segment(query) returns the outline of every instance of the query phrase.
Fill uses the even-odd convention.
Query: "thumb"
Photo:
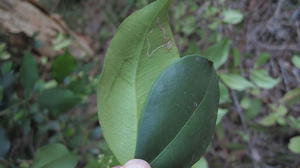
[[[122,167],[125,168],[151,168],[151,167],[146,161],[139,159],[134,159],[129,161]]]

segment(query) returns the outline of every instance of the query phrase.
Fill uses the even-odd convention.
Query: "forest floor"
[[[177,45],[182,56],[196,53],[202,55],[210,54],[219,55],[225,60],[217,71],[221,75],[235,74],[253,83],[256,88],[247,88],[238,78],[230,81],[223,80],[220,106],[226,114],[217,129],[213,143],[205,156],[210,168],[300,168],[300,145],[291,147],[291,138],[300,136],[300,63],[299,59],[300,45],[300,3],[296,0],[242,0],[238,1],[232,0],[207,1],[199,0],[183,1],[177,0],[173,5],[170,14],[170,21]],[[38,34],[30,34],[31,26],[16,31],[12,26],[8,26],[0,23],[0,59],[2,73],[0,77],[0,144],[8,140],[9,151],[0,153],[0,167],[29,167],[35,151],[41,146],[51,142],[61,142],[81,156],[78,166],[87,168],[108,167],[112,164],[112,156],[105,144],[97,118],[96,95],[95,90],[107,48],[120,23],[134,11],[148,4],[149,0],[138,1],[134,0],[70,0],[66,1],[58,0],[30,0],[30,4],[51,19],[55,18],[53,23],[36,23],[45,26],[44,32],[51,35],[53,29],[63,32],[61,37],[53,37],[50,48],[39,48],[39,40],[48,41],[47,36],[37,40]],[[23,90],[24,84],[22,76],[22,58],[25,51],[31,53],[37,61],[38,81],[33,87],[44,95],[43,88],[49,88],[53,90],[63,88],[70,97],[57,98],[57,93],[51,93],[57,101],[46,103],[42,101],[43,97],[38,94],[28,95]],[[263,71],[268,74],[260,73],[255,78],[253,73]],[[29,15],[29,19],[35,21],[40,19]],[[62,62],[55,57],[65,55]],[[0,4],[0,16],[4,8]],[[10,70],[3,68],[10,65],[12,63]],[[29,80],[34,77],[25,75]],[[47,96],[46,101],[53,98]],[[76,101],[79,96],[80,101]]]

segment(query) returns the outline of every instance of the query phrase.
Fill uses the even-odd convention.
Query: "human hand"
[[[151,167],[146,161],[139,159],[135,159],[128,161],[125,165],[121,166],[112,167],[115,168],[151,168]]]

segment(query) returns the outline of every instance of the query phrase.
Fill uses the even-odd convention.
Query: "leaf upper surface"
[[[211,140],[216,121],[216,116],[218,108],[219,94],[218,79],[213,66],[211,62],[201,57],[195,55],[182,58],[170,66],[163,72],[155,83],[149,94],[148,99],[143,111],[138,134],[138,141],[136,151],[136,158],[141,158],[151,163],[152,168],[189,167],[198,160],[205,151],[207,146]]]

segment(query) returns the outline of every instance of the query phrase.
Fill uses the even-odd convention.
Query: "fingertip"
[[[151,168],[151,167],[146,161],[139,159],[134,159],[129,161],[122,167],[125,168]]]

